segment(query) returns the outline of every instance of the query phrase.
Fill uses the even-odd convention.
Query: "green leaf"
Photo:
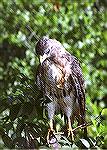
[[[29,128],[28,132],[35,138],[37,138],[41,136],[41,134],[32,128]]]
[[[5,134],[3,126],[0,126],[0,135],[4,135]]]
[[[101,114],[106,116],[106,120],[107,118],[107,108],[104,108],[101,113]]]
[[[90,145],[88,141],[84,139],[80,139],[80,140],[82,143],[86,148],[90,148]]]
[[[12,130],[13,124],[12,122],[11,122],[4,124],[4,127],[6,130],[7,133],[11,128]]]
[[[83,149],[87,148],[90,148],[90,146],[89,142],[85,139],[80,139],[74,143],[80,148],[85,148]]]
[[[26,149],[28,148],[27,144],[28,146],[27,140],[23,137],[18,137],[14,139],[13,142],[16,147]]]
[[[16,135],[17,137],[21,137],[21,134],[23,130],[25,127],[24,120],[22,120],[18,119],[18,122],[16,128]]]
[[[4,141],[5,146],[11,149],[15,147],[14,146],[12,139],[6,134],[5,133],[2,137],[3,143]]]
[[[12,105],[10,109],[10,113],[9,116],[11,121],[13,121],[17,118],[21,105],[21,103],[16,104]]]
[[[25,102],[22,106],[22,116],[26,116],[25,115],[27,116],[30,115],[33,110],[33,104],[30,102]]]
[[[6,110],[9,106],[7,102],[3,100],[0,100],[0,113],[1,113]]]

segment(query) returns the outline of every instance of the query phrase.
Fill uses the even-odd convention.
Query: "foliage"
[[[36,71],[39,61],[35,53],[35,44],[39,38],[45,35],[49,35],[49,37],[59,40],[70,53],[74,55],[80,60],[86,84],[86,102],[87,106],[86,115],[87,122],[89,123],[88,130],[88,135],[87,139],[83,139],[79,130],[76,131],[75,142],[72,144],[65,136],[61,136],[59,142],[62,148],[68,147],[77,148],[107,148],[107,87],[106,89],[107,83],[107,50],[107,12],[106,14],[107,4],[106,0],[100,1],[91,0],[80,2],[74,1],[72,2],[68,0],[66,1],[61,0],[59,1],[43,0],[39,1],[29,0],[31,1],[22,0],[10,1],[3,0],[0,4],[0,9],[2,14],[0,22],[0,31],[1,35],[0,40],[1,45],[0,48],[0,115],[0,132],[1,138],[0,143],[0,148],[6,147],[9,148],[31,148],[46,147],[46,138],[48,127],[48,122],[47,115],[43,108],[43,104],[47,102],[37,88],[35,82]],[[57,130],[61,131],[61,128],[64,127],[64,122],[58,114],[55,117],[56,126]]]

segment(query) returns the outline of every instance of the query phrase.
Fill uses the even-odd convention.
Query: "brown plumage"
[[[85,123],[85,96],[84,81],[81,69],[80,64],[76,57],[75,57],[65,50],[61,43],[54,39],[50,39],[47,37],[43,37],[43,38],[39,40],[36,46],[36,52],[40,57],[40,63],[36,79],[38,87],[43,91],[44,96],[45,96],[49,98],[51,102],[47,104],[48,115],[50,122],[50,128],[49,132],[53,132],[53,121],[54,115],[56,110],[60,108],[65,115],[67,116],[68,120],[69,131],[69,135],[71,134],[73,140],[73,131],[72,133],[71,121],[72,123],[75,117],[80,125]]]

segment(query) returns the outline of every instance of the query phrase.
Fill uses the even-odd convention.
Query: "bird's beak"
[[[42,56],[40,56],[40,62],[42,65],[43,61],[47,58],[47,55],[45,54]]]

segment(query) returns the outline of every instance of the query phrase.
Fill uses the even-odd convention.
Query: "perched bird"
[[[53,133],[54,129],[53,128],[53,121],[56,110],[59,109],[66,115],[68,122],[68,135],[71,135],[73,141],[75,139],[74,138],[72,130],[72,124],[75,118],[78,122],[80,126],[85,124],[85,94],[84,81],[81,69],[80,64],[76,57],[67,52],[63,46],[60,42],[54,39],[51,39],[45,36],[44,36],[37,42],[36,47],[36,52],[37,54],[40,58],[40,63],[36,77],[36,81],[39,88],[43,93],[44,97],[48,97],[51,101],[45,106],[47,107],[48,115],[50,123],[50,128],[48,132],[48,135]]]

